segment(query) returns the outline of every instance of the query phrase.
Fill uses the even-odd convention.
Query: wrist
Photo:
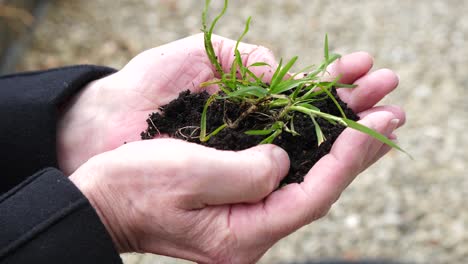
[[[95,122],[98,117],[102,107],[102,100],[99,99],[101,91],[103,78],[89,83],[77,94],[68,101],[59,111],[59,115],[57,125],[57,159],[59,167],[66,175],[70,175],[74,171],[90,157],[94,155],[88,155],[94,146],[91,145],[90,138],[96,136],[94,131],[91,129],[95,126],[89,125]]]
[[[107,201],[106,192],[102,191],[102,187],[97,183],[102,181],[101,180],[97,180],[98,174],[96,174],[97,168],[91,168],[94,166],[87,166],[96,158],[92,158],[91,160],[81,167],[70,176],[69,179],[80,191],[87,199],[93,208],[101,222],[104,226],[111,238],[115,247],[119,253],[128,252],[128,247],[124,246],[123,239],[119,235],[117,222],[118,218],[115,218],[115,215],[109,206],[111,204]],[[113,203],[116,208],[115,203]]]

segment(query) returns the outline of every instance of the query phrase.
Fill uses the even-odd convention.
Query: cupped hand
[[[59,166],[66,174],[70,174],[91,157],[102,152],[114,149],[125,143],[140,140],[140,133],[147,128],[146,120],[149,114],[178,97],[179,93],[188,89],[194,92],[201,92],[200,84],[213,79],[216,73],[205,52],[203,35],[199,34],[145,51],[134,58],[121,70],[114,74],[90,84],[72,100],[59,122],[58,129],[57,149],[59,160]],[[274,66],[275,61],[270,51],[263,47],[241,43],[239,47],[245,64],[262,61]],[[212,43],[224,70],[228,70],[234,57],[233,51],[236,41],[213,35]],[[265,67],[255,67],[254,71],[266,73],[264,78],[271,78],[271,71]],[[211,89],[215,87],[208,87],[203,89]]]
[[[75,123],[82,125],[83,131],[88,131],[86,140],[81,143],[90,148],[84,151],[77,149],[79,158],[70,158],[63,164],[71,172],[90,157],[107,150],[118,149],[95,156],[78,169],[71,178],[89,199],[98,212],[121,252],[132,251],[158,253],[206,263],[254,263],[277,241],[305,225],[325,215],[341,193],[357,175],[389,151],[389,147],[366,135],[351,129],[346,129],[335,142],[330,153],[322,158],[309,172],[301,184],[291,184],[273,192],[289,166],[287,155],[280,149],[271,145],[258,146],[241,152],[221,151],[177,140],[163,138],[141,142],[135,142],[119,147],[123,141],[135,141],[146,125],[144,120],[151,111],[177,97],[179,92],[188,89],[199,91],[198,85],[216,75],[205,55],[201,36],[195,36],[142,53],[133,60],[121,71],[92,85],[75,102],[76,107],[85,99],[107,98],[98,109],[95,119],[85,119]],[[339,96],[363,118],[360,122],[392,138],[396,137],[392,132],[406,121],[404,112],[398,106],[374,106],[398,85],[398,79],[392,71],[384,69],[371,72],[372,59],[367,53],[359,52],[344,57],[329,67],[330,78],[341,76],[340,83],[358,84],[358,88],[338,90]],[[261,61],[276,65],[269,51],[257,46],[241,45],[242,53],[251,54],[245,57],[246,63]],[[235,42],[215,36],[214,45],[223,66],[230,65]],[[65,115],[65,120],[74,121],[73,106]],[[259,69],[268,78],[269,68]],[[62,153],[73,150],[63,146]],[[66,130],[66,123],[60,127]]]

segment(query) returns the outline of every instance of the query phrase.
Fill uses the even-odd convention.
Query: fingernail
[[[399,119],[392,119],[390,122],[389,129],[391,129],[391,132],[396,129],[400,121]]]

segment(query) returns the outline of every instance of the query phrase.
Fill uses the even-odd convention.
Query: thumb
[[[241,55],[242,62],[244,66],[249,67],[254,63],[261,62],[268,64],[263,66],[253,66],[248,69],[258,76],[262,76],[262,81],[266,82],[270,82],[274,72],[278,66],[278,64],[271,50],[263,46],[255,45],[244,43],[239,43],[238,49]],[[235,58],[235,53],[236,41],[216,35],[212,35],[212,41],[213,47],[224,72],[230,72]]]

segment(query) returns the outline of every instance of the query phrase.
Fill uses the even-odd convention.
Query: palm
[[[99,152],[110,150],[126,142],[138,140],[141,131],[145,130],[147,125],[145,121],[149,114],[177,97],[179,93],[188,89],[194,92],[201,91],[200,84],[213,79],[215,71],[206,54],[203,42],[203,35],[200,34],[143,52],[131,61],[111,80],[112,84],[108,85],[113,87],[115,96],[114,103],[121,110],[114,112],[109,118],[111,126],[107,128],[106,135],[107,141]],[[213,43],[223,67],[227,70],[233,59],[233,48],[236,42],[213,35]],[[242,43],[239,47],[242,53],[249,54],[246,58],[246,63],[260,60],[275,66],[274,59],[270,52],[257,46]],[[253,71],[262,71],[262,67],[256,67]],[[215,87],[203,88],[212,91]],[[268,73],[263,76],[268,79]]]
[[[214,76],[213,70],[205,54],[203,49],[197,48],[204,45],[195,45],[186,43],[196,41],[192,37],[173,43],[169,46],[163,46],[146,51],[135,58],[120,72],[115,77],[115,103],[120,109],[112,114],[110,118],[112,126],[108,128],[107,135],[108,141],[103,146],[103,151],[112,149],[120,145],[124,142],[139,140],[141,132],[145,130],[147,125],[145,121],[148,115],[177,97],[180,92],[187,90],[198,91],[201,83],[211,80]]]
[[[116,148],[127,142],[135,141],[140,139],[140,133],[145,130],[147,125],[145,121],[150,113],[156,111],[161,106],[166,104],[177,97],[180,92],[189,89],[193,91],[199,88],[200,83],[210,80],[214,77],[214,72],[203,48],[203,39],[201,35],[197,35],[146,51],[137,56],[132,60],[120,71],[97,82],[95,89],[86,88],[83,92],[64,115],[59,125],[58,154],[60,167],[66,174],[70,174],[90,158],[96,155]],[[100,105],[91,111],[89,105]]]

